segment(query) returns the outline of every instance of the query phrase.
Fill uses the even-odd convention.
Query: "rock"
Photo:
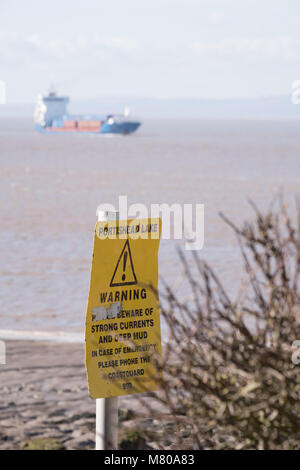
[[[77,420],[84,419],[95,419],[95,413],[83,412],[80,414],[75,414],[69,417],[69,421],[72,422],[79,421]]]
[[[95,448],[95,441],[91,439],[86,439],[82,438],[84,439],[74,439],[67,442],[67,446],[69,450],[91,450]]]
[[[172,445],[172,441],[168,440],[166,440],[163,442],[165,449],[167,446],[167,448],[171,446]]]
[[[64,416],[66,414],[66,410],[64,409],[58,409],[54,411],[49,413],[49,415],[48,415],[50,418],[58,416]]]
[[[119,422],[123,422],[131,419],[134,417],[134,413],[133,410],[125,408],[119,408],[118,413],[119,418]]]
[[[64,448],[63,444],[58,440],[53,438],[34,438],[36,439],[26,440],[21,443],[21,449],[24,450],[63,450]]]
[[[142,434],[140,432],[131,430],[125,430],[121,435],[119,441],[119,449],[124,450],[142,450],[146,448],[146,441]]]

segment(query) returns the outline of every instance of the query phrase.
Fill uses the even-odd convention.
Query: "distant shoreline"
[[[192,98],[178,97],[170,98],[124,97],[100,97],[85,99],[77,99],[72,96],[72,103],[69,108],[72,113],[89,114],[113,114],[120,113],[124,108],[124,106],[129,106],[135,116],[145,119],[172,119],[175,115],[179,120],[194,119],[295,119],[300,119],[300,106],[291,103],[291,95],[287,95],[267,96],[248,98],[229,98],[225,99],[207,98]],[[32,119],[35,105],[34,101],[31,103],[10,103],[0,106],[0,117],[28,117]]]

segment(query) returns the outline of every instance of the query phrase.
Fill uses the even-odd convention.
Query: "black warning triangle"
[[[137,280],[134,269],[130,247],[129,242],[129,238],[125,243],[115,268],[110,284],[110,287],[130,285],[134,285],[137,284]]]

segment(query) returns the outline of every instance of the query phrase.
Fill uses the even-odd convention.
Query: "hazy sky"
[[[38,93],[47,91],[52,82],[60,92],[69,94],[73,99],[108,96],[179,97],[214,98],[249,97],[279,94],[290,94],[292,81],[300,78],[300,0],[162,0],[48,0],[0,0],[0,79],[7,81],[7,102],[32,102]]]

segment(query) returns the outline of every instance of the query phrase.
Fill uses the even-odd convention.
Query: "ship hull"
[[[101,134],[121,134],[125,135],[130,134],[134,132],[139,128],[140,124],[139,122],[133,122],[129,121],[131,122],[112,123],[114,124],[104,123],[102,125],[100,131]]]
[[[115,123],[111,124],[104,122],[102,125],[95,128],[88,127],[75,127],[53,126],[42,126],[37,123],[36,128],[40,133],[47,134],[59,134],[63,133],[65,134],[69,133],[102,134],[113,134],[128,135],[133,133],[142,125],[138,122],[127,122]]]

